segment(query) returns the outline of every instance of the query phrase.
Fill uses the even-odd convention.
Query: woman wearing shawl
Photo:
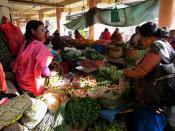
[[[25,43],[21,46],[20,51],[16,60],[14,64],[13,65],[13,71],[15,72],[17,81],[19,85],[20,89],[33,93],[36,97],[37,96],[41,95],[44,91],[44,81],[43,76],[46,77],[50,75],[50,71],[48,67],[52,60],[52,56],[50,52],[43,43],[43,42],[45,39],[45,32],[44,25],[41,21],[33,20],[27,23],[25,35],[25,39],[26,39]]]
[[[106,29],[101,33],[100,37],[101,38],[99,39],[110,40],[110,38],[111,36],[109,31],[108,28],[104,28]]]
[[[124,42],[123,39],[122,35],[119,31],[119,27],[118,29],[117,27],[111,36],[111,41],[114,41],[118,43],[123,43]]]

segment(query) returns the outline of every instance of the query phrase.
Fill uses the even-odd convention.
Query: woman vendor
[[[147,22],[140,27],[140,34],[141,42],[146,49],[146,53],[144,57],[138,66],[134,69],[124,69],[124,75],[131,78],[138,79],[142,79],[142,87],[144,91],[144,98],[143,96],[144,101],[143,105],[138,111],[136,120],[135,131],[163,131],[167,122],[167,117],[164,109],[170,108],[170,107],[174,106],[175,102],[175,90],[172,88],[175,87],[175,67],[173,62],[174,52],[170,44],[164,40],[163,39],[164,36],[162,35],[164,30],[160,29],[158,29],[156,24],[152,22]]]
[[[123,43],[124,41],[123,42],[123,37],[119,30],[119,28],[116,28],[112,35],[111,34],[111,39],[110,37],[111,41],[115,41],[117,43]]]
[[[34,20],[27,22],[25,36],[26,41],[25,42],[21,47],[20,51],[16,60],[13,65],[13,71],[15,72],[17,81],[19,85],[20,89],[33,93],[36,96],[41,95],[44,91],[44,81],[43,76],[46,77],[50,75],[50,71],[48,67],[52,60],[52,55],[45,45],[43,43],[45,39],[45,33],[44,24],[40,21]]]

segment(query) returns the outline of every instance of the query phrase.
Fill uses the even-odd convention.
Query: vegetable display
[[[108,85],[112,83],[117,83],[120,77],[122,76],[123,72],[120,70],[116,70],[118,69],[114,66],[110,67],[103,67],[98,70],[97,76],[97,80],[100,85]]]
[[[71,58],[78,59],[85,59],[84,56],[80,50],[71,50],[73,51],[68,51],[66,54],[66,56]]]
[[[87,59],[99,60],[103,60],[104,59],[103,55],[102,55],[93,49],[89,48],[86,48],[84,53]]]
[[[105,120],[101,118],[100,118],[96,120],[97,121],[93,123],[93,126],[92,124],[90,128],[89,126],[89,130],[98,131],[126,131],[126,128],[124,122],[118,121],[120,120],[116,121],[115,121],[111,123],[106,120]]]
[[[100,108],[101,108],[97,101],[89,97],[85,97],[81,98],[77,97],[73,97],[75,98],[72,98],[67,102],[65,110],[65,123],[74,128],[85,128],[93,123],[97,118],[99,114]]]

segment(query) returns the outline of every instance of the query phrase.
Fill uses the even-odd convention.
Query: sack
[[[3,104],[3,106],[0,106],[0,126],[6,126],[10,124],[12,124],[16,122],[20,119],[22,115],[32,104],[32,103],[28,95],[26,94],[24,94],[22,95],[9,100],[7,103]]]
[[[61,104],[61,98],[60,100],[61,95],[60,97],[60,92],[56,90],[49,88],[51,89],[49,89],[46,91],[45,92],[41,97],[41,100],[45,102],[49,110],[53,113],[55,113],[57,111]]]
[[[20,47],[24,42],[24,37],[21,31],[18,27],[14,25],[10,22],[9,21],[7,18],[8,17],[3,16],[2,19],[4,20],[4,24],[1,25],[1,27],[4,31],[6,35],[6,37],[8,44],[11,54],[16,56],[18,54]]]
[[[42,101],[37,99],[31,98],[32,104],[32,106],[26,111],[21,119],[21,123],[27,127],[29,130],[30,128],[30,130],[35,128],[37,124],[38,125],[44,117],[47,111],[47,107],[45,103]]]

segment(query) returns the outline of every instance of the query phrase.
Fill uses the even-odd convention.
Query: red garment
[[[6,92],[7,91],[7,87],[5,79],[5,74],[4,73],[2,64],[0,62],[0,92]]]
[[[46,47],[41,41],[34,40],[33,42],[32,42],[25,48],[24,49],[25,45],[24,43],[21,48],[17,58],[14,64],[13,65],[13,69],[16,74],[16,78],[19,85],[21,89],[31,92],[36,96],[41,95],[44,91],[44,80],[41,75],[42,73],[42,69],[48,66],[51,62],[53,57],[52,56],[50,52]]]
[[[77,39],[84,39],[80,34],[76,34],[75,37]]]
[[[8,19],[4,16],[3,15],[4,24],[1,25],[1,27],[4,31],[6,36],[6,40],[7,40],[10,51],[12,55],[17,55],[19,51],[20,46],[24,43],[24,37],[21,31],[18,27],[14,25],[10,22],[8,22]]]
[[[101,39],[108,40],[110,40],[110,32],[105,31],[105,32],[102,33],[102,35]]]
[[[121,33],[116,34],[115,31],[111,36],[111,40],[116,42],[123,43],[123,38]]]

